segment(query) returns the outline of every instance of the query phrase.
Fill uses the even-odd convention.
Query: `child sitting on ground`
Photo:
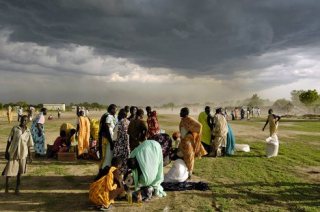
[[[97,206],[100,207],[101,210],[105,210],[110,209],[112,203],[114,203],[114,199],[116,198],[125,191],[125,190],[122,183],[122,178],[120,169],[122,165],[122,161],[121,158],[115,157],[114,157],[111,162],[111,167],[106,166],[104,169],[100,170],[98,175],[95,180],[90,186],[89,195],[89,200]]]

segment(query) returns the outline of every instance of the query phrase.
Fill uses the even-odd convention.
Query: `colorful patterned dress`
[[[45,118],[42,112],[33,120],[33,122],[31,127],[31,131],[34,143],[34,149],[36,154],[44,155],[46,154],[46,150],[45,145],[46,145],[45,140],[45,127],[44,129]],[[41,130],[41,132],[39,132],[37,125],[40,124]]]
[[[127,130],[128,132],[128,127],[129,123],[130,123],[128,119],[125,118],[123,119],[117,123],[113,136],[114,144],[113,156],[116,157],[121,157],[119,158],[123,159],[123,164],[121,170],[124,173],[128,172],[127,171],[127,159],[129,158],[130,152],[129,136]]]

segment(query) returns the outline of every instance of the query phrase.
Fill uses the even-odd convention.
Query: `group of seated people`
[[[67,123],[63,123],[60,127],[60,136],[57,137],[53,144],[51,149],[47,151],[48,157],[51,157],[56,158],[59,152],[69,152],[72,144],[75,140],[76,130],[71,124]]]
[[[77,127],[69,123],[63,123],[60,127],[60,136],[57,137],[53,144],[51,150],[47,151],[48,157],[52,157],[56,158],[59,152],[75,152],[79,160],[80,158],[87,159],[91,159],[98,160],[99,156],[97,144],[98,136],[98,131],[99,123],[94,119],[89,119],[88,117],[84,117],[80,115],[78,119]],[[87,126],[83,129],[82,123],[86,123]]]

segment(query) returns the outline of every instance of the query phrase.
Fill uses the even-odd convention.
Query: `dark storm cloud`
[[[149,67],[162,67],[171,69],[178,74],[187,76],[204,75],[226,76],[237,71],[257,69],[266,67],[283,62],[281,58],[270,58],[266,61],[255,62],[252,58],[270,52],[275,52],[293,48],[299,48],[319,45],[320,37],[320,1],[304,0],[271,0],[267,1],[247,0],[222,1],[216,0],[200,1],[182,0],[178,1],[168,0],[155,1],[137,0],[114,0],[110,1],[76,0],[47,1],[43,0],[33,1],[1,0],[0,5],[0,28],[13,31],[10,36],[11,41],[32,42],[42,45],[57,48],[70,44],[76,44],[94,47],[97,55],[108,55],[127,58],[142,66]]]

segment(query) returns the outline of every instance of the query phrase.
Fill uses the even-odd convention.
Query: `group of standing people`
[[[124,161],[129,158],[130,153],[142,143],[141,138],[143,138],[140,133],[146,134],[146,138],[151,138],[160,133],[160,126],[155,111],[151,111],[151,107],[147,107],[146,109],[148,117],[146,122],[144,119],[144,110],[138,108],[134,106],[121,108],[116,117],[117,110],[117,106],[114,104],[110,104],[108,108],[106,113],[102,115],[100,120],[99,133],[99,150],[101,154],[102,158],[101,167],[102,169],[107,166],[110,166],[112,157],[120,157],[124,159]],[[123,164],[123,170],[127,169],[125,161]]]
[[[31,121],[33,120],[33,118],[35,111],[35,107],[31,106],[29,106],[27,110],[27,114],[28,114],[27,116],[30,122]],[[12,109],[11,105],[8,105],[7,107],[7,111],[6,113],[9,125],[12,121],[12,117],[13,115],[12,113]],[[17,108],[17,120],[19,123],[21,118],[24,114],[23,107],[19,106]]]
[[[234,153],[235,145],[235,138],[231,126],[228,124],[226,116],[222,109],[223,108],[217,108],[213,117],[211,114],[211,108],[208,106],[206,106],[204,111],[199,114],[198,119],[203,126],[203,130],[201,140],[206,150],[209,154],[209,156],[217,157],[218,156],[231,155]]]
[[[245,119],[245,118],[249,120],[251,116],[251,118],[255,117],[260,117],[261,115],[261,109],[258,107],[248,107],[246,108],[242,107],[240,108],[235,108],[232,110],[231,111],[231,115],[230,113],[232,120],[242,119],[241,120]],[[227,116],[227,113],[226,114]]]

